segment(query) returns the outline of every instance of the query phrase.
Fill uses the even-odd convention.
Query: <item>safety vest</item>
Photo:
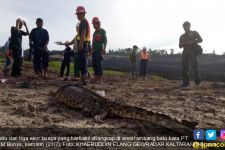
[[[91,31],[90,33],[90,27],[89,23],[85,17],[84,19],[82,19],[80,23],[79,28],[78,38],[81,39],[81,30],[80,30],[83,24],[84,25],[85,24],[87,28],[86,27],[86,32],[84,40],[84,42],[88,42],[86,43],[90,42],[90,35]]]
[[[148,60],[149,58],[149,52],[143,52],[143,50],[140,54],[140,59],[143,60]]]
[[[80,41],[80,37],[78,33],[75,38],[77,41]]]

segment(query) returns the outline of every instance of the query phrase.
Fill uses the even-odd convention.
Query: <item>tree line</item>
[[[109,53],[109,55],[124,56],[129,56],[131,51],[132,51],[132,48],[120,48],[115,50],[113,49],[109,49],[108,55]],[[151,54],[153,56],[158,56],[171,55],[175,55],[174,51],[176,50],[172,49],[168,50],[164,49],[157,49],[153,50],[149,48],[148,50]],[[62,55],[63,53],[63,51],[55,50],[51,50],[50,53],[50,55]],[[4,46],[0,46],[0,57],[4,57],[5,56],[3,50]],[[25,56],[28,55],[29,51],[28,49],[24,51]],[[213,50],[211,54],[216,55],[215,52],[215,50]],[[180,52],[176,54],[181,54],[181,52]],[[224,53],[221,55],[225,55],[225,51]]]
[[[126,48],[122,49],[116,49],[118,50],[109,49],[109,50],[108,54],[111,55],[125,56],[129,56],[129,55],[132,50],[131,48]],[[148,49],[148,51],[152,54],[150,55],[155,56],[170,55],[174,55],[174,49],[170,49],[169,52],[170,50],[169,54],[166,49],[155,49],[157,50]]]

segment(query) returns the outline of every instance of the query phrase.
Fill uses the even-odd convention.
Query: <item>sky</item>
[[[87,12],[86,17],[89,21],[91,26],[91,33],[93,33],[94,29],[91,23],[92,18],[96,16],[100,18],[102,28],[106,29],[108,40],[107,49],[130,48],[135,44],[141,48],[145,46],[152,49],[175,49],[175,52],[180,52],[183,50],[178,48],[179,36],[184,33],[182,26],[184,21],[189,21],[191,24],[191,29],[199,32],[203,40],[201,44],[205,53],[212,53],[213,49],[218,54],[223,54],[225,51],[225,47],[224,43],[225,39],[225,0],[0,0],[0,45],[4,45],[7,39],[10,35],[10,27],[15,25],[17,18],[21,18],[26,21],[29,29],[30,30],[36,27],[35,20],[39,17],[43,18],[44,22],[44,28],[48,30],[50,37],[50,42],[48,48],[51,50],[63,50],[64,46],[59,46],[54,44],[55,41],[61,41],[72,40],[76,33],[75,28],[76,24],[78,21],[75,14],[76,7],[81,5],[85,7]],[[26,49],[29,47],[28,42],[28,37],[23,37],[23,48]]]

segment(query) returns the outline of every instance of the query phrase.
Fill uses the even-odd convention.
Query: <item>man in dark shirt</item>
[[[40,18],[39,17],[36,21],[37,28],[35,28],[31,31],[30,36],[30,47],[32,47],[33,59],[33,65],[35,73],[35,76],[40,76],[42,73],[45,78],[46,76],[48,65],[48,48],[47,48],[49,41],[49,35],[47,30],[43,28],[43,20]]]
[[[138,76],[137,72],[138,68],[138,47],[135,45],[134,45],[132,50],[130,56],[129,56],[132,67],[132,78],[137,78]]]
[[[11,40],[9,46],[9,47],[12,51],[12,54],[14,61],[12,69],[11,76],[15,76],[14,77],[22,75],[21,74],[21,67],[20,69],[21,62],[22,46],[22,36],[30,35],[29,34],[29,32],[25,21],[24,21],[19,18],[16,21],[16,25],[15,27],[11,27]],[[25,26],[26,30],[26,32],[22,31],[21,29],[23,25]]]
[[[70,65],[72,53],[73,53],[71,47],[70,49],[69,44],[68,40],[65,44],[66,48],[65,48],[63,60],[61,66],[60,77],[63,77],[64,73],[65,67],[67,68],[66,77],[65,79],[69,79],[68,78],[70,71]]]
[[[201,37],[197,31],[192,31],[190,30],[191,24],[188,22],[184,22],[183,27],[185,31],[185,33],[180,36],[179,43],[179,47],[182,48],[183,48],[182,59],[182,68],[183,82],[181,86],[182,87],[188,87],[189,85],[189,63],[190,63],[193,69],[194,74],[194,78],[196,86],[197,86],[201,83],[200,79],[198,67],[198,62],[196,52],[194,47],[198,46],[197,43],[201,43],[202,42],[202,38]]]
[[[88,44],[90,43],[90,27],[89,23],[85,17],[85,12],[86,14],[85,8],[82,6],[78,6],[76,10],[76,14],[78,19],[80,22],[78,35],[80,38],[78,42],[78,65],[81,72],[81,81],[83,84],[87,84],[87,81],[86,81],[88,73],[87,69],[88,65],[87,60]]]

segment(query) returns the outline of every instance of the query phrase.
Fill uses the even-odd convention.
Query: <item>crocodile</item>
[[[71,108],[78,109],[82,110],[87,116],[92,117],[98,122],[102,122],[105,117],[110,116],[116,116],[124,118],[133,119],[141,121],[148,122],[159,127],[161,127],[169,129],[174,130],[178,133],[187,133],[192,134],[193,128],[194,130],[198,123],[185,120],[178,119],[174,117],[158,112],[141,108],[134,106],[129,106],[125,104],[122,104],[118,102],[110,100],[104,97],[85,87],[78,85],[67,85],[60,87],[57,91],[55,95],[55,99],[59,102],[63,103]]]

